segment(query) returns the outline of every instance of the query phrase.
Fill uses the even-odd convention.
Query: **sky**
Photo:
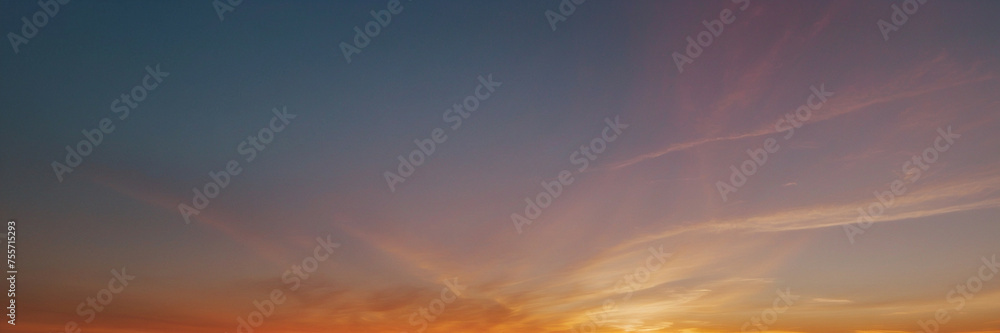
[[[0,324],[2,332],[814,332],[1000,332],[1000,277],[994,279],[1000,246],[1000,81],[1000,3],[984,1],[555,1],[125,1],[35,2],[0,0],[0,22],[8,42],[0,48],[0,212],[16,229],[16,298],[16,322]]]

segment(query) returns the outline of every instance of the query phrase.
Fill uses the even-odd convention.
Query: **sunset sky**
[[[926,1],[900,25],[893,24],[894,5],[913,9],[902,1],[586,1],[565,14],[573,0],[515,1],[364,1],[242,1],[220,16],[212,1],[77,1],[65,3],[27,43],[0,46],[0,218],[17,221],[17,323],[0,323],[0,332],[63,333],[71,322],[83,333],[184,332],[304,332],[858,332],[1000,332],[1000,273],[994,273],[1000,241],[1000,1]],[[8,41],[41,8],[36,1],[0,1],[0,22]],[[182,211],[232,160],[240,169],[187,224]],[[70,173],[52,169],[99,125],[106,118],[113,126]],[[134,278],[97,312],[88,304],[123,270]],[[283,299],[259,325],[243,324],[271,298],[276,289]],[[370,21],[379,31],[361,48],[354,40]],[[708,46],[688,44],[707,30]],[[145,94],[133,108],[119,98]],[[372,16],[394,8],[385,25]],[[345,58],[343,43],[361,51]],[[754,171],[733,177],[743,164]],[[858,223],[861,209],[872,218]]]

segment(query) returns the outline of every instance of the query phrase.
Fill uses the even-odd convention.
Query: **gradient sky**
[[[885,41],[877,25],[901,1],[752,1],[745,11],[732,1],[586,1],[552,31],[544,13],[558,8],[558,1],[402,1],[403,10],[348,64],[339,49],[386,1],[244,1],[220,21],[210,2],[80,1],[69,2],[16,54],[7,43],[0,49],[0,139],[0,213],[18,221],[18,325],[3,332],[60,332],[67,321],[83,322],[76,306],[105,287],[113,268],[137,276],[82,332],[230,332],[275,288],[289,297],[255,332],[417,332],[407,318],[439,297],[444,280],[455,278],[468,289],[429,324],[427,332],[571,332],[609,299],[622,300],[615,283],[644,265],[652,246],[673,256],[612,311],[599,332],[740,332],[742,325],[771,307],[779,288],[801,297],[767,329],[771,332],[913,332],[939,308],[951,309],[946,332],[1000,332],[1000,278],[989,281],[958,311],[945,295],[977,273],[984,257],[1000,254],[1000,81],[1000,1],[928,1]],[[243,158],[236,149],[242,140],[267,125],[276,106],[298,116],[188,225],[176,209],[230,160]],[[60,183],[49,165],[107,116],[117,128]],[[518,233],[509,218],[563,170],[572,170],[575,179],[535,222]],[[440,126],[449,138],[392,193],[382,175]],[[671,57],[725,8],[735,12],[735,20],[680,74]],[[908,190],[851,244],[844,227],[897,178],[906,180]],[[782,147],[724,202],[715,185],[770,137]],[[327,237],[342,245],[297,291],[288,291],[281,274],[313,253],[316,237]],[[171,73],[125,120],[118,120],[108,104],[139,83],[150,65]],[[503,83],[456,131],[441,118],[445,110],[473,93],[482,74]],[[799,107],[820,84],[836,94],[787,140],[774,130],[775,121]],[[582,173],[569,157],[600,134],[608,117],[630,126]],[[917,179],[901,170],[901,164],[933,145],[939,127],[962,135]],[[21,18],[40,10],[32,1],[0,1],[3,33],[21,31]]]

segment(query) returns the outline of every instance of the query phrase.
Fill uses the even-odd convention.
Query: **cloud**
[[[838,304],[849,304],[853,303],[853,301],[844,299],[840,299],[818,298],[813,298],[812,301],[817,303]]]
[[[947,54],[942,52],[936,57],[919,63],[905,71],[901,71],[888,81],[859,80],[852,86],[837,87],[830,85],[826,89],[835,93],[820,112],[814,113],[807,124],[826,121],[888,103],[908,100],[942,91],[951,88],[994,80],[995,76],[991,73],[981,73],[973,66],[962,68],[957,63],[948,60]],[[609,170],[618,170],[672,153],[695,148],[707,144],[735,141],[779,133],[772,127],[773,122],[767,122],[756,129],[737,133],[702,138],[671,144],[662,149],[645,153],[611,164]],[[721,123],[718,119],[732,116],[732,113],[747,111],[742,108],[759,99],[765,98],[770,91],[760,90],[763,86],[774,87],[760,82],[766,81],[765,74],[750,72],[744,74],[748,87],[738,87],[711,108],[717,112],[709,115],[713,123]],[[805,102],[805,97],[801,97],[801,101]],[[743,106],[738,108],[732,106]]]

